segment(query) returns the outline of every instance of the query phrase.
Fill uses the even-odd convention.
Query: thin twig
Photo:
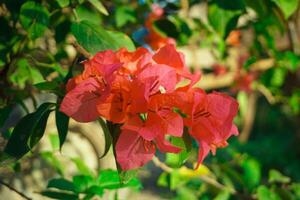
[[[31,200],[33,199],[27,196],[23,193],[14,188],[8,184],[4,182],[0,179],[0,184],[4,185],[5,186],[19,195],[23,198],[27,200]]]
[[[75,41],[73,42],[72,43],[72,44],[76,50],[78,52],[84,56],[85,57],[89,59],[92,58],[92,55],[85,49]]]
[[[236,190],[232,188],[230,188],[218,182],[212,178],[208,176],[204,175],[199,176],[199,177],[202,181],[215,187],[221,190],[227,190],[232,194],[236,194]],[[159,160],[155,155],[152,159],[154,165],[160,168],[164,171],[168,173],[170,173],[174,171],[174,169],[168,166],[164,163]]]
[[[253,92],[249,95],[248,106],[247,112],[245,115],[244,120],[243,129],[239,137],[239,141],[242,143],[243,143],[247,142],[250,136],[254,121],[255,117],[256,110],[257,98],[257,94],[254,92]]]

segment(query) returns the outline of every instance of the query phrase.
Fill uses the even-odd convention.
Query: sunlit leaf
[[[78,23],[74,23],[71,28],[72,32],[75,36],[79,44],[84,47],[87,51],[93,54],[97,53],[96,52],[105,50],[109,49],[116,50],[120,48],[125,47],[133,51],[134,47],[133,43],[129,37],[122,33],[118,32],[107,31],[105,30],[100,26],[96,26],[92,24],[87,21],[82,21]]]
[[[290,17],[297,9],[298,8],[299,0],[271,0],[276,3],[276,4],[282,11],[286,19]]]

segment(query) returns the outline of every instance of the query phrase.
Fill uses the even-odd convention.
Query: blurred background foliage
[[[299,0],[141,0],[136,1],[116,0],[112,1],[86,0],[1,0],[0,5],[0,112],[1,185],[23,193],[25,199],[33,195],[35,199],[49,198],[60,199],[146,199],[147,191],[151,193],[149,199],[204,200],[250,199],[267,200],[300,200],[300,125],[300,5]],[[192,139],[187,143],[171,137],[172,143],[183,147],[184,151],[178,155],[172,154],[160,155],[142,170],[123,173],[103,167],[90,167],[83,158],[91,155],[84,154],[76,157],[59,153],[62,145],[81,146],[80,142],[72,142],[69,119],[57,109],[65,92],[64,86],[67,80],[82,69],[80,62],[90,55],[102,50],[125,47],[132,50],[141,45],[154,50],[169,42],[176,42],[178,49],[184,53],[190,70],[202,70],[202,79],[197,85],[208,91],[220,90],[236,97],[240,105],[239,115],[236,119],[240,132],[239,137],[230,139],[228,147],[217,151],[216,156],[209,156],[198,170],[192,170],[197,156]],[[43,176],[30,190],[22,175],[26,173],[35,177],[33,171],[44,171]],[[49,133],[46,128],[47,121],[56,121],[57,129]],[[130,197],[120,189],[140,191],[135,197]],[[48,149],[43,149],[44,143],[50,144]],[[49,117],[53,111],[57,119]],[[96,153],[95,161],[101,156]],[[93,138],[87,142],[94,144]]]

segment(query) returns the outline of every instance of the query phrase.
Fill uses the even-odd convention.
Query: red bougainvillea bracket
[[[200,88],[192,87],[200,78],[200,73],[191,74],[185,65],[183,53],[177,52],[174,45],[170,44],[161,48],[154,54],[142,47],[133,52],[129,52],[125,49],[121,49],[115,52],[109,50],[97,53],[93,58],[84,62],[84,71],[79,75],[70,79],[67,85],[67,93],[62,102],[60,110],[77,121],[82,122],[89,122],[101,117],[114,124],[121,124],[120,132],[115,147],[117,161],[122,170],[127,170],[141,167],[151,160],[157,149],[162,152],[180,153],[181,149],[168,141],[165,136],[183,137],[184,126],[188,132],[199,144],[198,163],[199,165],[211,150],[214,155],[217,148],[227,146],[226,140],[232,135],[238,135],[238,130],[232,122],[238,110],[238,103],[232,98],[222,93],[215,92],[208,94]],[[188,78],[189,84],[179,87],[178,83]]]

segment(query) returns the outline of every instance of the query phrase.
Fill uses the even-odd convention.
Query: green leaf
[[[115,170],[101,170],[99,174],[99,176],[97,180],[99,186],[106,189],[116,189],[126,187],[134,187],[138,189],[142,188],[142,186],[140,182],[136,177],[136,170],[130,170],[125,172],[121,172],[121,174],[117,173],[119,172]],[[122,181],[123,179],[123,183]]]
[[[241,114],[241,116],[245,116],[246,112],[247,114],[248,106],[248,96],[246,92],[242,91],[240,91],[239,93],[238,91],[237,98],[239,105],[239,110]]]
[[[48,163],[61,175],[65,174],[64,173],[64,165],[54,156],[53,152],[43,152],[40,154],[43,159]]]
[[[103,196],[104,192],[102,187],[95,185],[94,185],[90,187],[85,191],[85,193],[95,195],[97,195],[101,197]]]
[[[131,170],[123,171],[119,172],[119,176],[121,184],[124,185],[125,183],[125,185],[129,183],[134,177],[136,177],[138,170],[136,169]]]
[[[25,29],[27,30],[28,34],[31,39],[35,39],[43,35],[49,24],[49,13],[45,6],[33,1],[28,1],[22,5],[20,12],[20,22]]]
[[[106,9],[103,5],[99,0],[88,0],[98,11],[105,15],[109,15],[108,11]]]
[[[56,0],[59,5],[59,6],[63,8],[63,7],[67,7],[69,5],[70,1],[68,0]]]
[[[116,8],[115,19],[117,27],[122,27],[128,23],[128,22],[132,22],[132,23],[136,22],[136,20],[134,8],[133,8],[129,6],[121,6]]]
[[[210,24],[219,35],[220,37],[224,39],[227,37],[231,30],[235,29],[236,27],[237,21],[242,12],[239,10],[227,10],[214,3],[215,4],[210,4],[208,8],[208,19]]]
[[[73,183],[77,192],[84,192],[93,185],[95,185],[95,181],[93,177],[84,175],[77,175],[79,176],[74,176],[73,179]]]
[[[58,149],[59,149],[59,139],[57,135],[55,134],[50,134],[48,135],[51,145],[53,151],[54,149],[54,151]]]
[[[292,180],[289,177],[285,176],[278,171],[273,169],[269,171],[269,177],[268,181],[271,183],[276,183],[274,182],[283,183],[288,183]]]
[[[300,198],[300,183],[293,183],[291,186],[291,188],[295,194],[297,198]]]
[[[131,41],[130,37],[125,34],[121,32],[113,31],[106,31],[112,38],[113,39],[115,44],[118,48],[116,50],[123,47],[127,48],[130,51],[134,51],[136,49],[134,44],[132,40]]]
[[[69,117],[63,113],[59,111],[59,109],[57,106],[55,113],[56,126],[57,128],[59,139],[59,146],[61,151],[61,149],[63,144],[64,144],[68,131],[69,121]]]
[[[285,18],[287,19],[297,10],[299,2],[299,0],[272,0],[282,11],[283,13]]]
[[[263,186],[259,186],[257,190],[257,196],[258,200],[281,200],[281,198],[274,192],[268,189],[266,186],[262,185]]]
[[[70,181],[63,178],[58,178],[56,179],[51,179],[48,183],[47,188],[54,188],[62,190],[70,191],[74,192],[76,191],[75,188],[74,184]]]
[[[230,197],[230,192],[226,190],[224,190],[220,192],[213,200],[228,200]]]
[[[284,83],[287,73],[287,69],[282,67],[278,67],[274,68],[272,72],[273,72],[270,82],[272,86],[277,87],[281,87]]]
[[[17,159],[21,158],[24,155],[40,140],[44,133],[47,122],[48,117],[53,108],[55,104],[51,103],[44,103],[34,112],[27,115],[21,119],[14,129],[10,138],[4,150],[5,153]]]
[[[177,198],[174,200],[198,200],[197,196],[196,195],[195,191],[187,187],[183,187],[179,188],[176,192],[177,192]]]
[[[100,159],[104,157],[108,152],[112,143],[112,138],[106,123],[100,116],[98,120],[102,128],[105,140],[105,146],[103,155],[101,155]]]
[[[166,163],[172,167],[179,167],[183,165],[186,161],[190,154],[191,150],[192,141],[188,134],[185,132],[182,138],[175,137],[171,137],[171,139],[170,140],[172,144],[181,148],[182,148],[182,150],[181,152],[177,154],[171,153],[167,153],[166,156]]]
[[[78,195],[76,194],[72,194],[64,192],[60,192],[52,191],[48,190],[50,191],[45,191],[41,192],[41,195],[54,199],[63,200],[78,200]]]
[[[106,189],[113,189],[120,188],[121,186],[119,175],[117,171],[113,170],[101,170],[99,174],[99,176],[97,180],[99,186]]]
[[[157,20],[153,23],[155,30],[165,37],[169,36],[170,37],[176,38],[178,37],[180,32],[179,31],[177,27],[171,20],[167,19],[161,19]]]
[[[252,191],[256,185],[257,186],[260,182],[261,176],[261,169],[260,165],[256,160],[252,159],[247,159],[245,160],[244,160],[241,167],[242,167],[244,172],[243,174],[243,178],[245,185],[249,190],[250,191]]]
[[[90,177],[94,176],[94,174],[92,170],[79,158],[72,158],[71,160],[76,166],[80,173],[87,176],[92,176]]]
[[[99,26],[100,25],[102,21],[101,14],[100,15],[98,11],[92,10],[84,4],[80,4],[82,5],[78,5],[75,10],[77,10],[76,11],[79,21],[83,21],[85,20],[91,23],[95,24],[95,26]]]
[[[34,85],[36,88],[40,90],[53,91],[57,90],[59,86],[57,82],[53,81],[49,81],[45,82],[41,82]]]
[[[45,81],[44,80],[44,79],[40,72],[37,68],[31,66],[28,61],[28,60],[23,58],[19,60],[18,60],[16,64],[16,68],[14,72],[9,76],[9,80],[16,85],[17,85],[21,88],[24,88],[26,83],[28,82],[34,84]]]
[[[133,42],[131,41],[129,37],[122,33],[109,31],[109,32],[105,30],[99,26],[98,27],[93,24],[92,24],[87,21],[80,21],[82,22],[72,24],[72,25],[71,29],[79,44],[85,48],[86,50],[92,54],[95,54],[96,52],[105,50],[109,49],[116,50],[122,47],[125,47],[130,50],[133,50],[134,48]]]

